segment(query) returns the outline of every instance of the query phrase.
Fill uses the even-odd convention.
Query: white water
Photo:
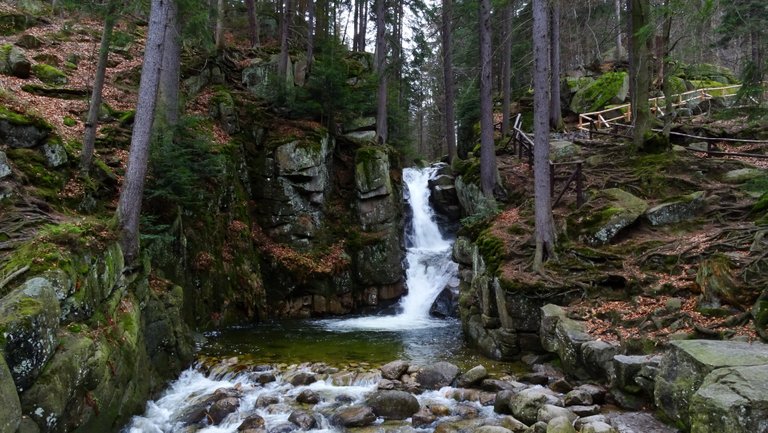
[[[406,234],[408,238],[406,257],[406,286],[409,293],[400,301],[398,314],[385,316],[371,316],[349,319],[321,321],[322,325],[332,330],[343,331],[361,330],[382,331],[396,331],[445,326],[447,322],[429,317],[429,310],[434,300],[450,281],[457,278],[458,266],[451,258],[452,250],[452,241],[444,239],[435,220],[435,216],[429,202],[430,192],[427,183],[437,170],[434,166],[422,169],[406,168],[403,172],[403,180],[407,189],[412,215],[411,232]]]

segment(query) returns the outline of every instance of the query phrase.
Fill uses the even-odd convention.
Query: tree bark
[[[139,228],[140,216],[153,122],[156,108],[158,86],[160,80],[164,38],[167,21],[166,16],[171,0],[152,0],[151,5],[149,29],[145,49],[134,123],[132,132],[129,159],[117,209],[117,219],[121,234],[121,244],[125,257],[126,265],[130,266],[136,263],[139,255]]]
[[[533,34],[534,68],[534,169],[535,215],[536,249],[534,259],[534,269],[539,270],[543,262],[549,258],[554,257],[554,246],[555,238],[551,204],[551,188],[549,154],[549,117],[551,80],[549,76],[550,60],[549,24],[547,0],[533,0]]]
[[[386,10],[385,0],[375,0],[376,16],[376,41],[375,64],[375,71],[378,75],[377,107],[376,126],[376,140],[377,144],[383,144],[387,142],[388,135],[387,114],[387,82],[386,59],[387,46],[386,41],[386,22],[385,18]]]
[[[496,163],[495,146],[493,136],[492,76],[491,15],[491,9],[490,0],[480,0],[479,5],[480,59],[481,64],[480,79],[480,127],[481,149],[480,165],[481,189],[485,197],[492,198],[496,185]]]
[[[622,59],[622,45],[621,8],[621,0],[615,0],[615,17],[617,25],[616,45],[615,62],[620,63]]]
[[[260,45],[260,36],[258,19],[256,13],[255,0],[245,0],[248,18],[249,34],[251,45],[252,47],[256,47]]]
[[[225,30],[224,24],[226,5],[226,0],[218,0],[217,7],[215,35],[215,45],[217,52],[221,52],[225,47],[224,29]]]
[[[291,17],[291,0],[286,0],[283,12],[282,23],[280,35],[280,52],[277,71],[278,73],[279,85],[281,89],[285,89],[287,86],[287,74],[289,59],[289,51],[288,40]]]
[[[449,160],[449,164],[453,162],[457,156],[456,141],[455,118],[455,85],[453,67],[453,59],[452,26],[453,15],[452,8],[452,0],[442,0],[442,32],[443,68],[444,90],[445,95],[444,104],[444,118],[445,126],[446,144]]]
[[[354,0],[353,28],[352,52],[359,52],[359,36],[361,13],[360,15],[361,4],[361,0]]]
[[[310,69],[313,61],[315,44],[314,30],[315,12],[315,5],[314,0],[309,0],[308,9],[308,14],[307,41],[307,73]]]
[[[564,126],[562,116],[560,90],[560,7],[559,0],[551,0],[550,19],[550,47],[551,69],[550,73],[551,77],[550,114],[549,115],[551,128],[557,131],[563,130]]]
[[[95,140],[98,127],[98,120],[102,99],[103,86],[105,81],[106,71],[110,45],[110,41],[116,20],[115,14],[117,6],[117,0],[111,0],[108,4],[102,36],[99,51],[99,56],[88,113],[85,125],[83,144],[81,155],[81,164],[80,169],[83,174],[87,174],[90,170],[92,162],[95,145]]]
[[[161,71],[158,94],[159,98],[159,105],[163,115],[163,120],[164,126],[173,131],[178,124],[179,118],[179,101],[180,63],[181,48],[180,43],[180,32],[178,18],[178,6],[175,0],[169,0],[169,5],[167,11],[167,25],[164,35],[163,53]]]
[[[359,37],[360,37],[359,44],[358,42],[359,51],[365,52],[366,48],[366,37],[368,22],[368,11],[369,13],[368,4],[369,4],[368,0],[362,0],[361,23],[360,22],[361,28]]]
[[[502,91],[502,124],[501,128],[502,138],[504,139],[510,134],[510,115],[511,93],[511,66],[512,44],[510,31],[513,8],[512,0],[509,0],[502,10],[501,37],[502,48],[502,81],[501,85]]]
[[[650,129],[651,119],[649,103],[649,93],[651,72],[650,67],[650,39],[642,30],[649,22],[649,0],[630,0],[631,44],[631,56],[630,61],[631,65],[630,86],[632,93],[633,144],[639,149],[643,149],[646,138],[646,134]]]

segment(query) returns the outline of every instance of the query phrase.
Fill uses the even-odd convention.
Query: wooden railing
[[[631,121],[631,103],[605,108],[603,110],[580,114],[578,126],[579,130],[588,130],[592,124],[598,129],[603,128],[610,128],[613,123],[620,121],[628,123]],[[736,95],[741,85],[726,86],[710,88],[698,89],[671,96],[674,101],[671,105],[675,108],[694,102],[700,102],[711,99],[714,97],[730,97]],[[649,103],[651,112],[662,117],[666,108],[666,101],[664,96],[661,96],[649,99]]]

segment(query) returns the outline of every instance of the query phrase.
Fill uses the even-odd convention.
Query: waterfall
[[[408,203],[411,209],[412,220],[407,234],[406,271],[406,286],[409,292],[400,301],[398,315],[363,317],[348,319],[322,321],[323,326],[337,331],[365,330],[392,331],[444,326],[446,322],[429,317],[429,310],[434,300],[450,281],[457,278],[458,266],[452,259],[452,242],[443,237],[435,220],[435,216],[429,202],[430,193],[428,182],[437,170],[434,166],[421,169],[407,168],[403,170],[403,180],[407,189]]]

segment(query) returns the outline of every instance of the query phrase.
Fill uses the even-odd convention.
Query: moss
[[[5,120],[14,125],[23,126],[31,125],[41,129],[52,130],[52,126],[47,122],[41,118],[27,114],[18,113],[0,105],[0,120]]]
[[[135,110],[129,110],[119,115],[118,120],[121,126],[127,126],[132,124],[135,118]]]
[[[488,228],[487,230],[482,231],[475,241],[479,251],[484,258],[489,274],[496,275],[501,264],[506,255],[506,249],[503,241],[492,234]]]
[[[60,70],[52,66],[42,63],[37,63],[32,66],[32,70],[35,76],[45,83],[55,85],[62,85],[67,83],[67,76]]]
[[[609,72],[599,77],[596,81],[578,92],[574,98],[577,111],[585,112],[598,110],[602,108],[615,98],[621,89],[627,76],[626,72]]]
[[[57,194],[64,186],[65,180],[61,173],[49,169],[46,165],[45,157],[38,151],[31,149],[9,149],[6,154],[13,162],[17,169],[26,176],[29,183],[39,188],[38,193],[46,198],[57,201]]]
[[[73,118],[69,116],[65,116],[63,120],[63,124],[68,127],[72,127],[77,125],[77,121]]]
[[[666,137],[662,134],[649,131],[644,135],[643,145],[641,150],[646,153],[652,154],[656,154],[660,153],[665,152],[672,147],[668,137]]]

